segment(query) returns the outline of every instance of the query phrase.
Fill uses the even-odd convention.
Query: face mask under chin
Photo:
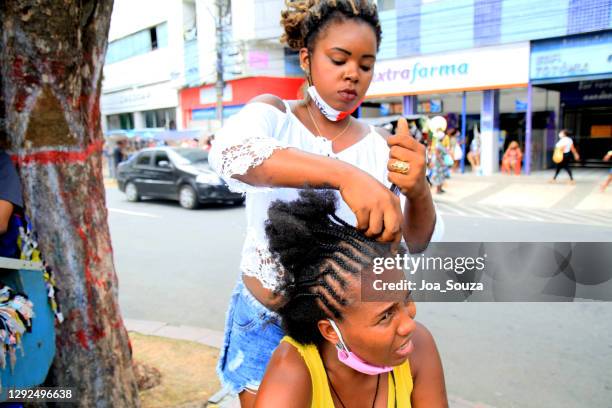
[[[356,104],[356,105],[352,110],[348,111],[339,111],[330,106],[320,95],[316,89],[315,85],[310,85],[307,90],[308,94],[318,108],[325,117],[329,120],[335,122],[339,121],[345,118],[350,115],[359,107],[360,103]]]

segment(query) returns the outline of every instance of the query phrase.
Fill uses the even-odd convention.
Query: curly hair
[[[284,295],[286,303],[277,311],[282,318],[284,331],[301,344],[319,344],[323,339],[318,330],[318,321],[329,318],[342,321],[342,310],[352,301],[347,294],[350,282],[359,281],[359,274],[364,267],[371,266],[374,258],[391,255],[391,245],[381,244],[366,237],[336,215],[336,197],[331,190],[301,190],[299,199],[292,202],[276,201],[270,206],[265,228],[271,253],[284,269],[284,273],[279,291]]]
[[[375,33],[378,49],[381,43],[382,31],[376,5],[370,0],[286,0],[286,9],[281,12],[281,21],[284,31],[280,40],[294,50],[298,50],[305,47],[312,53],[314,49],[314,44],[319,34],[328,28],[332,23],[353,20],[363,21],[371,26]]]

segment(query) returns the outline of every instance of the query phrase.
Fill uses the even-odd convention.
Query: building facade
[[[612,76],[612,0],[562,0],[553,2],[545,0],[381,0],[379,6],[383,35],[375,75],[362,111],[364,116],[376,116],[398,110],[404,114],[440,114],[459,119],[453,125],[461,127],[468,148],[475,127],[479,128],[482,141],[481,158],[484,172],[490,174],[499,169],[499,156],[510,141],[517,140],[526,153],[524,169],[528,171],[548,167],[557,132],[562,128],[571,128],[582,157],[586,162],[599,160],[612,144],[612,102],[610,88]]]
[[[227,16],[224,21],[223,42],[223,76],[224,80],[223,101],[223,118],[227,118],[238,111],[248,100],[260,94],[271,93],[286,99],[295,99],[303,82],[297,55],[278,41],[282,32],[279,22],[284,2],[277,0],[233,0],[230,5]],[[214,37],[214,33],[206,37],[208,41],[199,40],[199,67],[207,67],[198,77],[190,76],[186,87],[180,91],[179,96],[182,114],[182,126],[189,128],[200,128],[212,132],[222,124],[217,120],[215,111],[216,99],[216,55]],[[202,7],[198,1],[198,16],[202,16]],[[187,69],[190,73],[190,66],[194,64],[188,64]]]
[[[114,5],[109,34],[109,40],[105,63],[101,104],[103,129],[107,132],[119,129],[163,128],[170,129],[176,128],[181,121],[178,105],[178,91],[184,82],[185,74],[183,58],[184,34],[190,25],[183,9],[183,1],[149,0],[117,0]]]
[[[365,117],[385,116],[392,112],[405,114],[446,115],[462,133],[466,150],[477,128],[481,136],[483,171],[488,174],[498,171],[500,156],[510,141],[517,140],[525,152],[525,172],[549,167],[556,136],[560,128],[570,128],[584,162],[596,161],[609,149],[612,139],[612,0],[378,0],[383,36],[373,81],[360,113]],[[103,87],[102,106],[105,130],[156,127],[196,128],[214,132],[221,124],[215,118],[217,63],[215,26],[218,10],[214,0],[116,0],[111,26]],[[259,93],[274,93],[286,99],[298,98],[299,78],[303,78],[296,54],[278,42],[282,31],[279,21],[284,2],[280,0],[232,0],[223,12],[222,68],[225,85],[223,94],[224,118],[234,113],[251,97]]]
[[[217,0],[115,0],[105,64],[101,105],[103,128],[107,134],[117,130],[132,130],[155,128],[175,129],[196,128],[210,133],[221,125],[210,113],[216,102],[215,84],[217,77],[217,32],[219,9]],[[222,22],[222,69],[225,88],[223,100],[225,118],[233,113],[248,100],[243,98],[266,92],[275,93],[282,97],[296,97],[301,82],[294,79],[300,73],[297,54],[288,51],[279,41],[281,31],[279,20],[283,2],[273,0],[226,0],[221,8]],[[181,109],[181,102],[185,102],[185,109]]]

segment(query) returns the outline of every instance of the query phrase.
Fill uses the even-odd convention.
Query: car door
[[[154,194],[151,188],[151,184],[150,180],[151,176],[151,170],[153,157],[153,153],[150,151],[144,151],[139,153],[135,160],[133,167],[133,175],[131,180],[136,186],[140,195],[143,196],[150,196]]]
[[[154,192],[156,196],[167,198],[176,198],[177,191],[176,184],[176,172],[168,156],[167,152],[163,151],[156,151],[153,157],[153,161],[151,173],[151,188]]]

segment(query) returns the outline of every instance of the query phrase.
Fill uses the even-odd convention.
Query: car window
[[[204,165],[208,165],[208,152],[201,149],[195,148],[176,148],[171,151],[175,164],[185,164]]]
[[[159,163],[162,161],[170,162],[170,161],[166,152],[156,152],[155,154],[154,165],[157,167],[159,167]]]
[[[148,166],[150,165],[151,157],[151,153],[149,152],[143,152],[137,157],[135,165],[140,166]]]

